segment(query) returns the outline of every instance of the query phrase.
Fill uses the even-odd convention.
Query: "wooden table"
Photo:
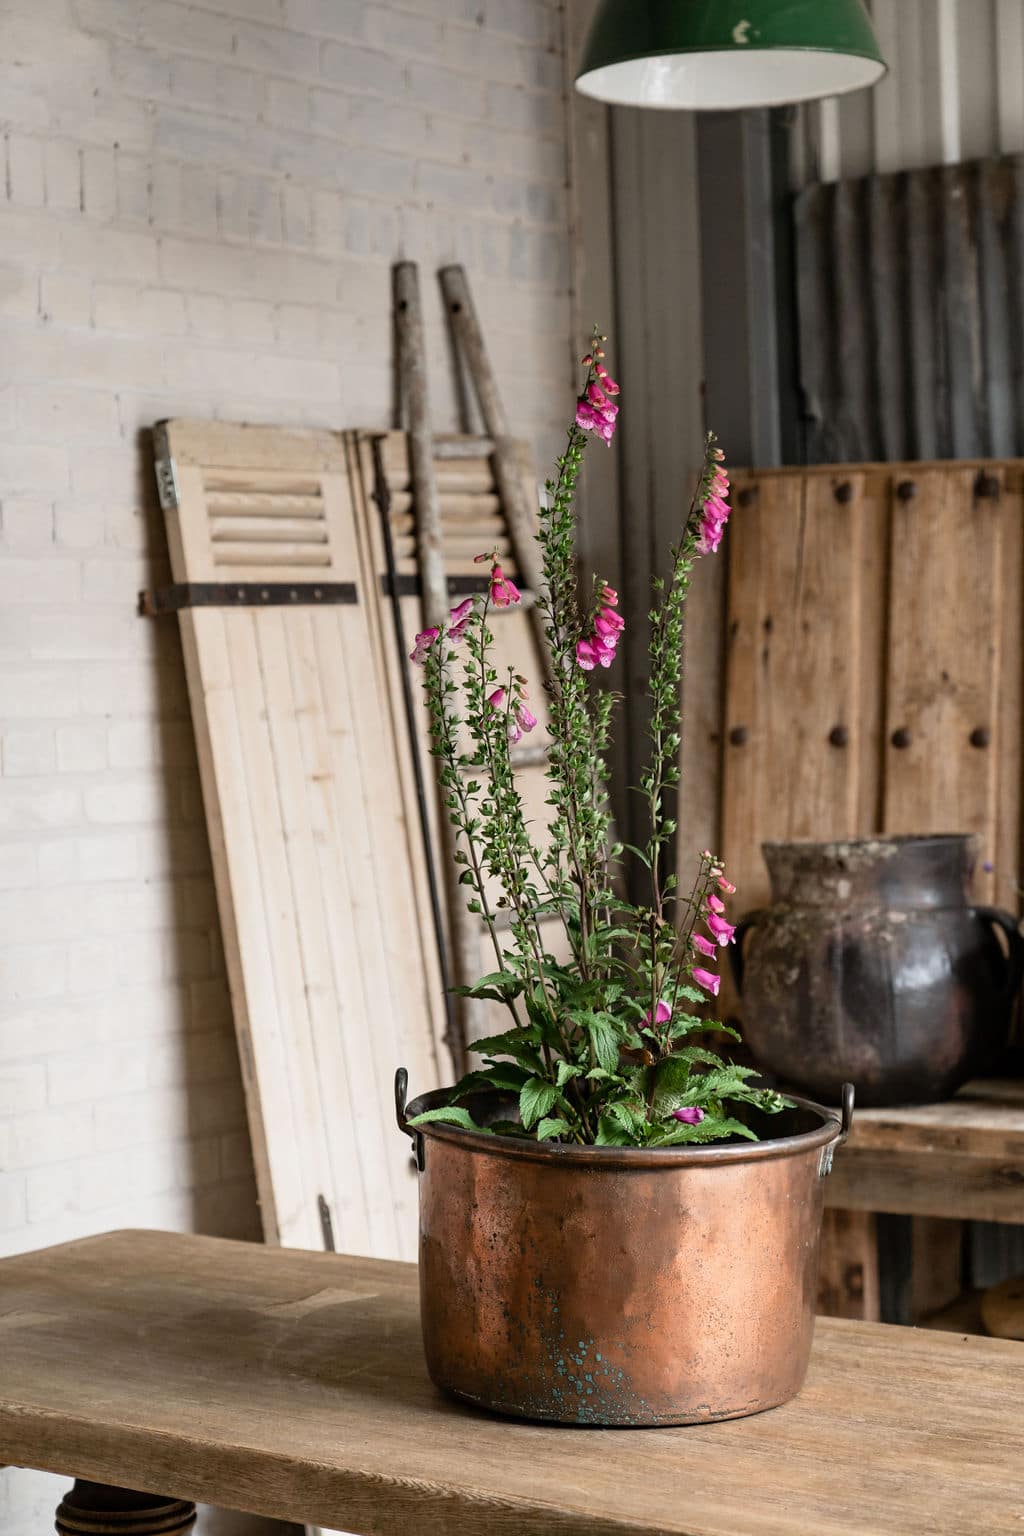
[[[0,1261],[0,1460],[96,1481],[374,1536],[830,1536],[930,1536],[1024,1532],[1024,1345],[832,1320],[819,1322],[808,1386],[793,1404],[757,1417],[713,1425],[657,1430],[560,1429],[500,1420],[443,1398],[426,1378],[420,1347],[416,1270],[411,1266],[155,1233],[118,1233]],[[183,1532],[190,1506],[168,1504],[165,1524],[138,1510],[92,1527],[65,1504],[66,1531]]]

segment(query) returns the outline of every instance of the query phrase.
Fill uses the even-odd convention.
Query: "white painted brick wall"
[[[569,278],[560,3],[545,0],[0,0],[0,975],[0,1255],[133,1223],[256,1238],[258,1214],[176,627],[135,618],[136,590],[169,575],[145,431],[159,416],[182,414],[330,425],[387,424],[392,406],[388,266],[400,256],[422,263],[438,427],[457,425],[433,270],[447,260],[468,265],[513,422],[547,457],[557,449],[569,382]],[[0,1472],[0,1527],[6,1536],[34,1536],[49,1528],[60,1484],[28,1473]]]

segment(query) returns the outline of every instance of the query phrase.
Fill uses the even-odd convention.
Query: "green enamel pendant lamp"
[[[612,104],[698,110],[721,110],[776,106],[848,93],[875,84],[887,70],[862,0],[600,0],[587,40],[576,84],[581,93]]]

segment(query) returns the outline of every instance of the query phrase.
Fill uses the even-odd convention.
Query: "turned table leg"
[[[79,1479],[60,1504],[56,1516],[57,1536],[186,1536],[196,1520],[195,1504],[108,1486]]]

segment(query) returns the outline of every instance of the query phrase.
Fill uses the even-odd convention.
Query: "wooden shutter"
[[[165,486],[172,466],[177,495],[166,502],[173,575],[177,582],[352,582],[355,602],[320,606],[188,608],[180,614],[183,643],[266,1237],[288,1245],[322,1247],[330,1234],[339,1250],[408,1259],[415,1253],[417,1192],[406,1143],[395,1130],[392,1083],[395,1066],[405,1064],[418,1091],[437,1085],[441,992],[428,917],[419,900],[409,845],[419,830],[407,824],[398,769],[399,749],[356,536],[344,447],[339,434],[173,421],[158,428],[157,451]]]

